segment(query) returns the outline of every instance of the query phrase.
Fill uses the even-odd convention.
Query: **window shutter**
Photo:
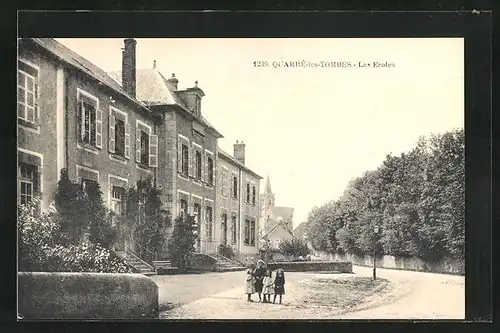
[[[193,167],[194,169],[193,156],[195,155],[194,153],[194,149],[193,147],[189,147],[189,144],[188,147],[188,176],[191,177],[193,176]]]
[[[84,132],[85,114],[85,108],[84,104],[83,99],[81,99],[79,105],[80,113],[79,111],[80,119],[79,118],[80,123],[79,125],[80,130],[80,134],[79,136],[82,142],[84,139]]]
[[[208,181],[208,157],[206,152],[204,152],[203,157],[203,181],[206,182]]]
[[[97,149],[98,148],[102,148],[102,116],[103,112],[101,109],[97,108],[96,109],[96,134],[95,140]]]
[[[39,103],[38,104],[39,98],[39,91],[38,82],[38,78],[34,80],[34,90],[35,88],[34,97],[35,116],[35,121],[36,121],[40,118]]]
[[[212,155],[212,172],[213,178],[212,176],[212,181],[211,185],[215,185],[215,160]]]
[[[158,139],[157,135],[150,135],[149,138],[149,166],[153,167],[157,167],[158,165]]]
[[[128,122],[125,126],[125,156],[128,160],[130,157],[130,129],[131,131],[130,125]]]
[[[110,110],[109,119],[109,129],[108,134],[109,132],[108,139],[108,147],[110,152],[113,153],[115,152],[115,116],[113,112],[111,111]]]
[[[141,161],[141,131],[137,125],[136,130],[136,151],[135,158],[137,163],[140,163]]]
[[[177,140],[177,160],[178,172],[181,173],[182,173],[182,141],[180,137],[178,137]]]

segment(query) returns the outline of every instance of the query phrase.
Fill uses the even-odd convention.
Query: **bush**
[[[299,256],[306,257],[309,253],[310,255],[310,250],[306,243],[300,239],[296,238],[293,238],[289,240],[283,240],[280,242],[278,247],[281,253],[285,255],[291,256],[295,258],[298,258]]]
[[[53,207],[50,213],[38,214],[35,208],[38,204],[37,199],[27,205],[21,205],[18,210],[18,270],[24,271],[67,272],[103,272],[126,273],[131,271],[127,264],[113,253],[99,245],[86,242],[76,245],[68,245],[64,243],[65,235],[61,234],[61,217]]]
[[[170,241],[168,245],[169,253],[170,251],[172,265],[178,268],[180,272],[186,272],[188,269],[191,263],[195,249],[196,236],[195,232],[196,230],[195,219],[191,216],[179,216],[175,221],[174,227]]]
[[[232,248],[231,247],[224,244],[220,244],[218,253],[223,256],[227,258],[232,259],[235,257],[235,254]]]

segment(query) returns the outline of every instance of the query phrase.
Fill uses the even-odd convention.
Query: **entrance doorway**
[[[227,214],[223,213],[225,214],[222,214],[221,228],[222,235],[221,236],[221,240],[222,244],[227,245],[227,229],[228,231],[227,224]]]

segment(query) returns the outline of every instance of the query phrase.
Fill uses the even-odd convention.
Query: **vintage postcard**
[[[18,38],[17,81],[18,232],[18,319],[465,319],[465,221],[464,38],[132,38]]]

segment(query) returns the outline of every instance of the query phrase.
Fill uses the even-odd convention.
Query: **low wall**
[[[465,273],[465,266],[464,262],[448,258],[444,258],[436,263],[429,263],[414,257],[398,257],[387,255],[377,258],[376,263],[377,267],[392,269],[406,270],[427,272],[447,274],[464,275]],[[362,256],[351,254],[342,254],[334,253],[334,254],[322,251],[315,251],[316,254],[326,260],[351,261],[354,265],[365,266],[373,266],[373,257],[369,255]]]
[[[139,319],[158,318],[158,287],[154,281],[144,275],[138,274],[98,273],[65,273],[33,272],[18,272],[18,314],[25,319]]]
[[[207,255],[198,253],[195,253],[193,257],[190,266],[191,271],[192,270],[207,271],[217,271],[218,269],[218,261],[213,258]]]
[[[345,273],[352,273],[352,263],[347,261],[343,262],[337,261],[306,261],[302,262],[282,262],[268,263],[267,267],[273,270],[280,268],[282,268],[285,272],[290,271],[298,272],[313,271],[327,271]]]

